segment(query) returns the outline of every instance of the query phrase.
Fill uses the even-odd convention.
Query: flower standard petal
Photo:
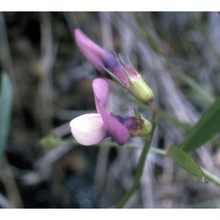
[[[107,81],[101,78],[95,78],[97,79],[93,80],[92,84],[93,90],[93,92],[95,95],[102,103],[104,105],[108,97],[109,91],[109,86]]]
[[[103,48],[97,44],[88,37],[79,29],[75,29],[74,34],[75,32],[75,36],[76,42],[81,51],[85,57],[99,72],[104,73],[106,69],[104,68],[106,68],[115,75],[122,84],[127,87],[129,86],[129,82],[126,75],[118,63],[118,62],[114,55]]]
[[[90,114],[88,114],[82,115],[74,119],[70,122],[71,131],[73,136],[75,139],[79,144],[87,146],[96,144],[100,142],[106,135],[106,130],[104,126],[103,121],[100,115],[101,114],[92,113]]]
[[[104,72],[105,60],[110,60],[114,59],[113,55],[107,51],[103,48],[98,45],[89,38],[79,29],[75,29],[75,38],[78,46],[83,54],[86,58],[95,68],[101,72]]]
[[[107,131],[116,142],[121,145],[127,142],[130,138],[130,134],[128,129],[121,123],[107,112],[104,107],[104,103],[106,100],[108,93],[108,82],[104,80],[99,78],[93,81],[93,89],[96,107],[96,108],[98,112],[101,116],[105,127]]]

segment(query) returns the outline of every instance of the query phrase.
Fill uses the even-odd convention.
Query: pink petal
[[[104,60],[109,59],[111,60],[113,57],[114,56],[103,48],[98,45],[89,38],[79,29],[75,29],[75,38],[78,46],[83,54],[90,63],[98,70],[102,72],[104,71]]]
[[[95,100],[97,108],[101,116],[104,123],[104,126],[110,135],[117,143],[121,145],[127,142],[130,138],[130,134],[127,128],[121,123],[109,114],[105,109],[100,100],[96,97]]]
[[[103,121],[100,115],[101,114],[97,114],[93,113],[94,114],[88,114],[82,115],[74,119],[70,122],[71,131],[73,136],[78,143],[85,146],[93,145],[99,143],[106,135],[106,130],[104,126]]]
[[[96,106],[97,110],[100,114],[104,123],[104,126],[113,139],[120,145],[126,143],[130,138],[130,134],[127,128],[121,123],[109,114],[105,109],[103,104],[104,104],[107,98],[108,92],[108,82],[100,78],[99,78],[93,81],[93,89],[95,101]]]
[[[93,92],[96,96],[101,102],[104,105],[107,99],[109,93],[109,89],[108,82],[105,80],[101,78],[95,78],[97,79],[93,80],[92,84],[93,90]]]
[[[129,81],[125,73],[124,74],[124,70],[118,65],[117,65],[115,66],[111,69],[111,70],[123,84],[124,85],[127,87],[131,86],[130,85]]]

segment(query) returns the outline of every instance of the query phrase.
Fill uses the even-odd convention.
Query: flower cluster
[[[110,137],[120,145],[124,144],[130,139],[131,135],[140,136],[145,136],[149,135],[152,129],[152,126],[150,122],[142,117],[138,113],[134,116],[128,116],[124,117],[110,113],[105,108],[105,104],[108,98],[109,90],[108,82],[101,78],[96,78],[92,84],[95,104],[97,113],[88,114],[82,115],[74,119],[70,123],[71,131],[73,136],[79,144],[87,146],[97,144],[105,138]],[[84,34],[80,29],[75,29],[75,38],[78,46],[86,58],[99,72],[101,76],[106,76],[107,73],[130,93],[140,101],[145,104],[148,104],[153,98],[153,93],[149,86],[144,81],[140,74],[135,70],[124,63],[120,63],[115,56],[95,43]]]

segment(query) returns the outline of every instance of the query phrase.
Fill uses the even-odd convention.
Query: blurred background
[[[132,183],[143,140],[135,137],[129,142],[137,148],[116,147],[108,139],[99,145],[90,147],[83,147],[74,142],[70,134],[69,121],[82,114],[95,111],[91,83],[96,76],[96,71],[85,59],[77,47],[73,35],[73,29],[79,28],[94,41],[108,50],[128,58],[152,88],[155,94],[155,101],[159,109],[159,116],[152,146],[165,149],[172,144],[177,144],[181,142],[189,129],[220,94],[220,13],[189,13],[107,12],[59,12],[53,13],[41,12],[8,12],[0,14],[0,73],[7,73],[12,83],[13,95],[13,103],[7,143],[2,154],[0,178],[0,207],[51,208],[80,208],[113,207],[129,188]],[[154,208],[220,207],[220,189],[212,183],[205,184],[173,164],[170,159],[151,152],[145,165],[140,187],[125,207]],[[146,117],[150,116],[142,106],[138,106],[134,99],[115,83],[110,81],[111,92],[108,103],[108,110],[121,115],[132,115],[135,107]],[[213,141],[205,145],[192,155],[199,164],[220,177],[220,144],[218,136]]]

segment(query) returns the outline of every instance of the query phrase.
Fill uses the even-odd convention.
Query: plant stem
[[[158,147],[152,147],[151,145],[150,150],[151,151],[160,155],[165,156],[166,156],[166,151],[162,149],[156,148]]]
[[[218,186],[220,186],[220,178],[216,176],[205,169],[203,167],[202,170],[204,172],[205,176],[207,179],[208,180],[217,185]]]
[[[157,115],[157,110],[153,103],[150,103],[150,107],[152,112],[152,130],[150,134],[150,138],[149,139],[147,138],[143,147],[142,152],[138,161],[136,174],[135,175],[132,186],[131,187],[127,192],[121,199],[116,206],[118,208],[123,208],[127,202],[134,193],[138,188],[140,184],[140,180],[143,172],[145,162],[149,151],[155,128]]]
[[[137,169],[133,183],[131,187],[127,192],[121,199],[118,203],[116,207],[119,208],[123,208],[127,202],[133,194],[137,189],[139,187],[140,181],[144,166],[147,155],[149,151],[151,140],[146,140],[145,144],[144,144],[142,152],[140,158],[138,162]]]

